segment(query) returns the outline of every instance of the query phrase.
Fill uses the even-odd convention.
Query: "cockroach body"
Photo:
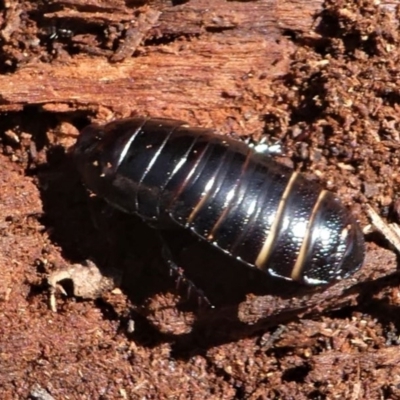
[[[362,233],[354,218],[334,194],[324,189],[317,183],[279,163],[270,155],[257,152],[255,147],[229,137],[216,134],[213,130],[189,127],[185,122],[166,119],[131,118],[111,122],[104,126],[90,125],[83,130],[72,152],[86,187],[123,212],[136,214],[153,226],[163,227],[172,223],[191,230],[195,234],[246,265],[257,268],[273,276],[310,285],[323,285],[348,277],[362,266],[364,255],[364,242]]]

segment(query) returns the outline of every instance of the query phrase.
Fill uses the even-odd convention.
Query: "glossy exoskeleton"
[[[320,185],[274,160],[270,155],[257,152],[255,147],[229,137],[216,134],[213,130],[189,127],[185,122],[166,119],[131,118],[111,122],[104,126],[90,125],[82,131],[73,150],[76,163],[85,184],[89,189],[120,210],[137,215],[154,226],[158,223],[163,226],[171,222],[191,230],[198,236],[248,266],[257,268],[273,276],[312,285],[326,284],[349,276],[361,267],[364,256],[364,242],[362,233],[354,218],[333,193],[323,189]]]

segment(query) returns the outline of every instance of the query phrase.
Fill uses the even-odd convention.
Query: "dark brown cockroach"
[[[77,166],[87,187],[115,207],[125,212],[135,214],[152,225],[162,227],[171,222],[191,230],[195,234],[246,265],[257,268],[273,276],[312,285],[326,284],[349,276],[361,267],[364,256],[364,242],[362,233],[354,218],[334,194],[324,189],[317,183],[277,162],[268,154],[260,153],[258,148],[207,129],[189,127],[185,122],[165,119],[132,118],[114,121],[104,126],[91,125],[83,130],[73,150]]]

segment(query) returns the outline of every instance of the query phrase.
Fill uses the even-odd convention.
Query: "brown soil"
[[[399,280],[396,255],[386,238],[370,229],[366,207],[371,205],[386,222],[400,222],[399,126],[400,8],[395,1],[358,0],[294,1],[182,1],[66,1],[40,2],[18,1],[6,3],[0,17],[0,267],[0,399],[116,399],[400,399]],[[183,270],[215,305],[214,309],[198,306],[196,296],[187,296],[184,287],[178,288],[162,261],[158,239],[153,230],[138,220],[109,209],[101,199],[90,197],[82,186],[67,151],[83,126],[95,120],[103,122],[132,114],[162,116],[186,120],[192,125],[213,126],[223,133],[251,134],[256,140],[266,134],[270,141],[281,140],[286,150],[281,161],[319,179],[329,189],[336,192],[357,217],[367,233],[366,265],[352,278],[323,289],[310,290],[283,283],[275,283],[220,254],[205,243],[189,243],[186,233],[173,233],[173,247],[185,249],[178,253]],[[55,292],[56,312],[51,311],[49,277],[60,277],[67,295]],[[88,275],[87,259],[92,260],[102,273]]]

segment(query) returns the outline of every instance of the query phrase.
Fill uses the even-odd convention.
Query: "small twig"
[[[367,205],[367,212],[371,220],[372,225],[391,243],[400,255],[400,228],[396,223],[388,224],[383,220],[370,205]]]
[[[142,42],[149,30],[152,29],[157,22],[161,14],[161,12],[152,9],[148,9],[147,11],[139,15],[136,25],[129,28],[126,31],[124,39],[120,44],[111,59],[112,62],[121,62],[126,58],[131,56],[135,52],[137,48]]]

